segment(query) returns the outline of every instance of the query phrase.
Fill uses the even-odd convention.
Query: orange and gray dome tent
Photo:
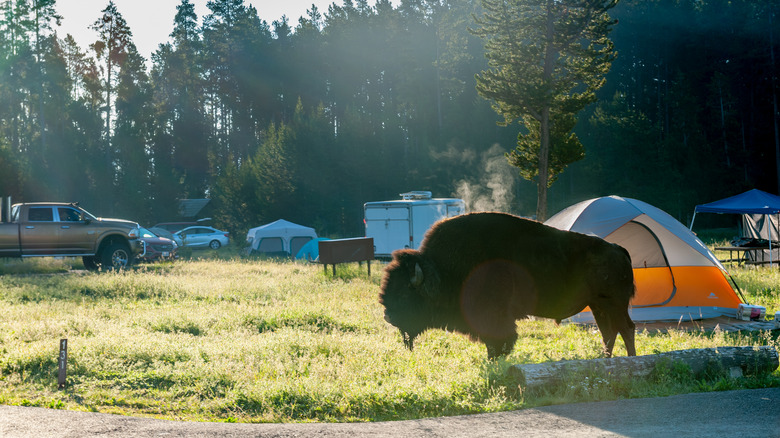
[[[636,290],[630,313],[633,321],[686,321],[725,316],[734,317],[739,304],[744,302],[730,285],[726,269],[709,249],[684,225],[665,212],[651,205],[635,199],[610,196],[583,201],[567,208],[547,220],[545,224],[560,229],[598,236],[610,242],[623,246],[631,254]],[[571,318],[571,322],[588,322],[593,317],[587,310]]]

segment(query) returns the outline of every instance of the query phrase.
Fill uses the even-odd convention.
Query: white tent
[[[671,216],[656,207],[635,199],[610,196],[581,202],[565,209],[548,220],[545,224],[558,228],[597,236],[624,247],[630,253],[635,278],[636,292],[630,312],[634,321],[662,320],[693,320],[724,315],[735,316],[738,305],[742,302],[728,282],[725,269],[711,251],[687,228]]]
[[[313,228],[303,226],[281,219],[265,225],[250,229],[247,234],[246,240],[249,245],[249,253],[255,252],[278,255],[295,255],[309,241],[317,238],[317,234]]]

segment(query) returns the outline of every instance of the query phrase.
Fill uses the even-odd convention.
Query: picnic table
[[[771,248],[768,246],[730,246],[714,247],[716,251],[729,251],[729,258],[724,260],[719,260],[723,263],[731,263],[757,265],[773,264],[778,263],[778,260],[767,260],[765,251]],[[751,260],[747,255],[752,252],[760,252],[760,261],[757,253]],[[737,258],[734,258],[733,253],[737,252]]]
[[[326,272],[328,264],[332,265],[333,273],[335,277],[336,269],[336,264],[352,262],[357,262],[361,264],[365,260],[367,263],[369,277],[371,272],[370,261],[374,259],[374,249],[373,238],[348,238],[344,239],[323,240],[318,242],[319,248],[319,263],[323,264]]]

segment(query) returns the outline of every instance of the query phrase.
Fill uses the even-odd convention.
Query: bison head
[[[436,304],[436,298],[439,294],[440,282],[436,268],[423,254],[415,250],[400,250],[393,253],[394,260],[386,268],[382,282],[379,302],[385,306],[385,320],[400,330],[406,345],[411,351],[414,339],[425,330],[432,327],[435,313],[433,308]]]

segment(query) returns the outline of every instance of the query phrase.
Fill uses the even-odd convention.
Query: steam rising
[[[514,189],[516,178],[511,166],[505,158],[505,151],[500,145],[496,144],[481,154],[479,165],[481,170],[475,180],[462,179],[457,183],[456,195],[465,201],[467,210],[472,212],[485,211],[511,212],[514,199]]]

